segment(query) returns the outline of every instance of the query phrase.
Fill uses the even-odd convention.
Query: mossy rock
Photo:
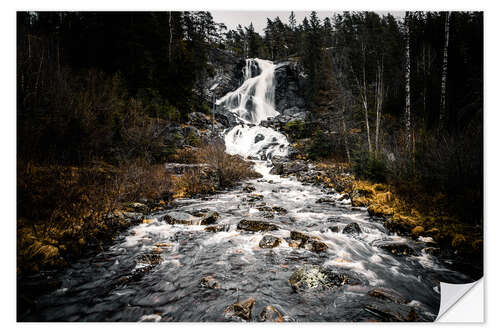
[[[415,237],[417,238],[424,233],[425,230],[424,227],[420,226],[417,226],[413,228],[411,232],[413,237]]]

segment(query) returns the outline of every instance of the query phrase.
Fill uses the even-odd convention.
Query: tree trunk
[[[345,114],[345,103],[343,103],[342,106],[341,114],[341,118],[342,122],[343,130],[344,143],[346,152],[347,160],[349,164],[351,163],[350,154],[348,143],[346,126],[344,112]]]
[[[172,13],[170,10],[169,15],[169,42],[168,57],[169,63],[171,62],[171,58],[172,40],[173,33],[172,28]]]
[[[410,63],[410,33],[409,24],[410,16],[409,12],[406,12],[405,19],[406,40],[405,53],[405,119],[406,141],[406,147],[408,152],[412,151],[411,150],[411,121],[410,88],[410,76],[411,72]]]
[[[440,107],[439,122],[439,127],[443,129],[446,116],[446,88],[447,78],[448,56],[449,30],[449,12],[445,12],[445,36],[443,52],[443,62],[442,67],[441,86]]]
[[[381,116],[381,110],[383,102],[384,91],[383,82],[383,59],[380,65],[379,63],[377,70],[376,91],[376,121],[375,144],[375,154],[377,154],[379,149],[379,136]]]
[[[363,84],[361,94],[364,111],[365,121],[367,133],[367,137],[368,147],[370,154],[372,151],[371,138],[370,133],[370,129],[368,113],[367,87],[366,86],[366,48],[365,44],[363,42],[362,46],[363,62]]]

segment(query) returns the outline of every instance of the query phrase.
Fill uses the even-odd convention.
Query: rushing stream
[[[428,240],[415,241],[389,234],[380,221],[369,217],[365,209],[353,209],[349,200],[340,200],[340,195],[315,186],[302,184],[293,177],[285,178],[270,174],[269,158],[287,155],[288,141],[282,133],[257,125],[263,120],[278,114],[273,107],[273,78],[275,65],[262,59],[247,60],[245,80],[241,87],[218,100],[242,119],[242,124],[230,129],[224,136],[228,153],[257,158],[255,168],[264,178],[250,181],[233,190],[202,199],[180,199],[177,208],[152,215],[153,222],[136,226],[121,235],[111,247],[91,258],[80,260],[62,273],[63,287],[39,299],[37,312],[28,314],[24,320],[99,321],[225,321],[224,311],[230,304],[252,297],[256,300],[252,312],[254,321],[267,305],[272,305],[281,312],[285,321],[360,321],[383,320],[381,313],[396,312],[405,318],[414,310],[420,320],[433,320],[439,309],[439,280],[446,276],[447,281],[464,281],[467,277],[447,269],[435,258],[421,250]],[[325,290],[297,292],[290,287],[289,279],[296,270],[308,263],[353,274],[363,283]],[[215,211],[220,215],[216,225],[228,225],[224,232],[207,232],[202,225],[166,224],[163,218],[168,214],[186,217],[207,211]],[[327,245],[326,251],[317,253],[304,248],[290,246],[286,240],[293,230],[316,236]],[[278,226],[278,230],[263,232],[249,232],[236,229],[242,219],[264,220]],[[403,305],[367,295],[375,287],[392,289],[407,301]],[[137,274],[146,264],[138,258],[153,251],[160,242],[162,246],[161,262],[143,274]],[[414,255],[398,256],[379,247],[382,243],[395,241],[406,244],[416,250]],[[283,240],[273,249],[258,247],[263,235],[273,235]],[[219,289],[204,288],[199,280],[210,275],[221,285]],[[361,233],[353,235],[341,232],[345,226],[355,221],[361,227]],[[337,203],[317,202],[321,198],[327,198]],[[281,207],[276,212],[261,207]],[[331,226],[337,226],[340,232],[332,231]]]

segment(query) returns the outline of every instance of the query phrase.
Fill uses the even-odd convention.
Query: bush
[[[334,143],[331,137],[330,137],[323,131],[319,129],[314,131],[312,137],[311,144],[308,148],[307,152],[310,158],[314,160],[331,157],[337,153],[339,149]]]
[[[353,153],[352,160],[352,168],[357,177],[367,179],[376,182],[385,182],[387,174],[387,169],[385,161],[381,158],[372,153],[365,151],[359,151]]]
[[[284,132],[288,134],[291,139],[296,139],[294,140],[301,139],[307,137],[306,125],[303,121],[299,120],[295,120],[287,123],[283,126],[283,128]]]
[[[252,163],[244,160],[239,155],[230,155],[225,152],[225,144],[219,141],[210,143],[201,148],[201,152],[200,159],[211,167],[216,170],[219,187],[223,188],[232,186],[236,183],[245,179],[252,178],[256,178],[261,175],[254,171]]]

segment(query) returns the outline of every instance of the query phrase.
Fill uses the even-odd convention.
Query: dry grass
[[[125,201],[130,201],[145,197],[149,199],[159,199],[168,192],[170,178],[160,166],[149,166],[143,161],[138,161],[117,167],[101,162],[83,167],[61,166],[42,166],[20,161],[18,165],[18,196],[17,245],[18,267],[21,272],[35,272],[41,269],[58,267],[65,264],[65,257],[79,254],[88,243],[97,244],[112,238],[115,230],[127,226],[125,222],[107,218],[108,214],[117,209]]]

